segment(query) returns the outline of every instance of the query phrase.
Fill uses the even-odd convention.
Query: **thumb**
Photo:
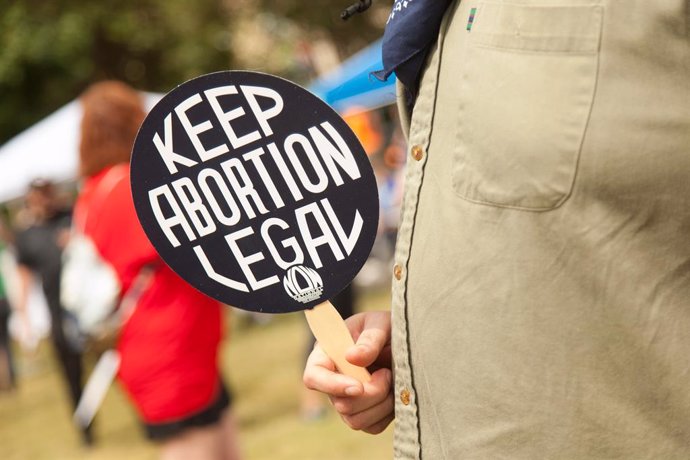
[[[390,343],[391,327],[390,312],[369,312],[352,318],[361,324],[356,324],[356,328],[361,331],[354,346],[349,349],[346,354],[346,359],[353,364],[364,367],[369,366],[374,363],[385,347]]]

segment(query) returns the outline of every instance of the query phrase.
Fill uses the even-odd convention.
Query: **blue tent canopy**
[[[395,79],[392,75],[385,83],[370,75],[374,71],[381,70],[383,66],[381,58],[381,41],[380,39],[354,55],[343,63],[339,68],[312,82],[308,89],[329,104],[339,113],[343,113],[353,109],[370,110],[395,103]]]

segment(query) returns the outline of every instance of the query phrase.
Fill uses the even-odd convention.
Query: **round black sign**
[[[173,89],[152,109],[141,127],[134,146],[131,165],[132,194],[143,229],[165,262],[191,285],[217,300],[243,309],[276,313],[308,309],[334,296],[351,281],[367,259],[375,237],[378,220],[378,196],[374,175],[367,157],[356,136],[336,112],[310,92],[286,80],[259,72],[227,71],[200,76]]]

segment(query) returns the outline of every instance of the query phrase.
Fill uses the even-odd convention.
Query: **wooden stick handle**
[[[354,345],[354,341],[343,319],[333,305],[327,301],[309,310],[305,310],[305,315],[308,323],[312,331],[320,346],[325,352],[334,362],[339,372],[352,377],[363,383],[371,381],[371,376],[365,368],[356,366],[352,364],[345,359],[345,353],[348,348]]]

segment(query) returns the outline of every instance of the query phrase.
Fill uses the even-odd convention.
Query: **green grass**
[[[232,311],[229,338],[223,343],[222,358],[223,373],[232,386],[235,396],[234,410],[238,419],[241,448],[246,460],[317,460],[387,459],[392,457],[392,428],[377,436],[351,431],[330,408],[325,418],[312,422],[304,422],[299,416],[302,365],[308,329],[302,313],[273,316],[270,323],[263,325],[247,325],[246,319]],[[125,395],[117,385],[112,386],[97,418],[96,431],[97,445],[89,450],[80,447],[78,437],[70,421],[71,414],[62,382],[57,373],[49,344],[43,342],[34,356],[19,354],[20,382],[18,390],[12,393],[0,393],[0,460],[47,459],[117,459],[140,460],[157,458],[157,448],[143,437],[136,416]],[[386,292],[367,293],[360,301],[361,309],[388,309],[389,296]]]

